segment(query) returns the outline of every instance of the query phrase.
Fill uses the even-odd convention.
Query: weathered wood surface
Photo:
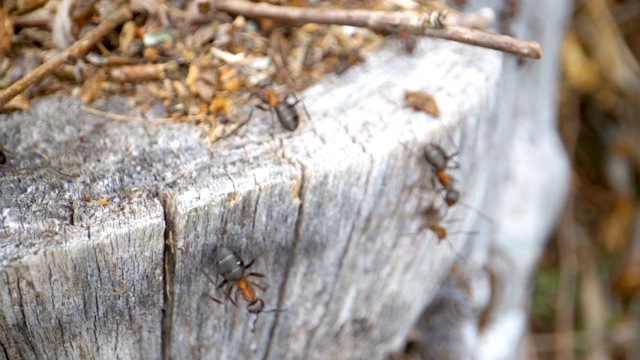
[[[492,138],[499,142],[484,154],[482,176],[489,176],[488,185],[477,204],[494,219],[492,223],[478,222],[473,228],[489,231],[489,236],[475,237],[468,244],[466,262],[445,281],[435,300],[425,312],[417,327],[421,334],[416,338],[422,358],[503,359],[528,358],[527,345],[523,339],[527,331],[528,312],[532,289],[531,278],[549,235],[564,204],[569,182],[569,164],[556,129],[557,115],[557,90],[560,67],[560,49],[563,31],[571,15],[572,1],[507,1],[495,10],[502,18],[500,32],[540,42],[544,50],[543,60],[534,62],[508,57],[503,58],[500,79],[496,93],[495,121],[480,131],[477,139]]]
[[[486,263],[490,245],[504,223],[515,219],[512,213],[495,213],[506,208],[496,193],[510,181],[505,176],[517,160],[501,165],[518,125],[507,115],[515,110],[512,101],[503,110],[499,96],[514,83],[504,77],[541,65],[529,61],[519,70],[511,58],[508,73],[503,70],[503,54],[444,41],[422,40],[414,56],[402,54],[398,44],[390,44],[368,57],[366,63],[340,76],[331,77],[301,94],[315,125],[306,120],[294,134],[278,128],[274,139],[268,114],[259,114],[237,134],[207,147],[204,132],[188,124],[147,124],[113,121],[82,112],[76,98],[56,97],[37,101],[31,111],[0,116],[0,142],[11,151],[8,167],[0,168],[0,358],[268,358],[273,359],[382,358],[401,349],[413,325],[436,294],[454,261],[462,257],[471,265]],[[223,298],[197,269],[199,262],[215,277],[214,250],[222,243],[238,251],[247,261],[256,256],[255,271],[266,274],[267,292],[259,293],[268,308],[283,311],[261,314],[254,333],[250,331],[253,319],[243,307],[216,304],[205,296],[207,292]],[[433,191],[431,171],[417,154],[426,142],[437,142],[452,152],[458,150],[459,168],[452,171],[463,194],[462,201],[490,214],[494,221],[480,220],[477,212],[459,204],[447,213],[448,242],[438,242],[432,233],[423,229],[422,211],[433,201],[441,203],[441,194]],[[436,96],[441,112],[439,120],[403,107],[403,90],[423,90]],[[95,107],[135,115],[122,98]],[[79,177],[62,175],[52,170],[36,152],[47,154],[56,168]],[[107,206],[81,201],[86,197],[109,199]],[[545,186],[566,176],[561,170],[548,176]],[[553,147],[538,160],[551,161],[559,149]],[[463,250],[468,239],[482,250]],[[544,135],[550,134],[550,115],[547,111]],[[525,178],[516,192],[530,185]]]

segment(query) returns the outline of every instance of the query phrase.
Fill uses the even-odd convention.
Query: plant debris
[[[178,122],[189,122],[207,127],[211,143],[227,132],[218,127],[237,128],[249,118],[239,109],[248,103],[260,103],[254,96],[261,82],[270,81],[285,94],[303,89],[330,73],[340,74],[364,59],[365,54],[382,43],[385,35],[392,33],[402,40],[407,52],[413,52],[415,34],[447,38],[535,57],[541,55],[538,44],[475,30],[493,22],[492,12],[486,10],[464,15],[433,1],[369,1],[309,2],[302,0],[279,1],[277,5],[236,0],[195,0],[187,2],[158,2],[146,0],[132,1],[128,6],[112,0],[91,1],[81,0],[33,0],[26,3],[9,3],[0,12],[0,54],[7,54],[0,62],[0,110],[24,110],[30,108],[29,99],[59,91],[75,94],[86,104],[111,95],[128,96],[131,104],[143,112],[159,99],[171,118]],[[345,25],[365,26],[360,28]]]

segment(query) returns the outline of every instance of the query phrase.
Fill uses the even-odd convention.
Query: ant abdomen
[[[283,127],[289,131],[293,131],[297,129],[299,125],[299,114],[295,106],[299,102],[291,103],[287,102],[285,97],[285,100],[281,101],[275,108],[276,115]]]
[[[438,144],[430,143],[425,146],[424,156],[428,163],[432,165],[436,170],[440,171],[446,169],[449,161],[449,157],[442,148]]]
[[[225,247],[220,247],[217,252],[216,263],[217,269],[220,275],[228,282],[233,282],[243,277],[246,268],[241,258],[233,251]]]

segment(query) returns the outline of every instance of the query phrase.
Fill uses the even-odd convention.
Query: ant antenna
[[[278,312],[282,312],[286,310],[284,309],[270,309],[272,310],[267,310],[255,313],[256,316],[252,324],[251,328],[251,332],[255,332],[255,326],[257,323],[259,316],[260,313],[267,313]]]
[[[80,175],[72,174],[68,174],[60,170],[56,167],[52,165],[50,158],[43,153],[41,153],[37,151],[35,151],[35,153],[47,161],[49,168],[50,168],[57,173],[63,176],[70,177],[78,178]]]

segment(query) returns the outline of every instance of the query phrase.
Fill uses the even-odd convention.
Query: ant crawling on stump
[[[451,165],[452,160],[458,153],[457,151],[449,155],[444,150],[442,147],[434,143],[429,143],[425,146],[424,153],[424,158],[433,168],[437,179],[446,190],[453,190],[454,180],[447,172],[446,170],[458,167],[459,164]]]
[[[459,201],[461,196],[460,192],[454,187],[455,183],[455,179],[446,171],[449,169],[453,169],[459,166],[457,162],[452,165],[453,159],[458,153],[458,151],[448,155],[442,147],[434,143],[428,143],[425,147],[424,154],[424,158],[433,169],[438,182],[443,186],[444,194],[444,201],[447,205],[447,207],[451,207],[459,203],[476,211],[481,216],[490,222],[492,222],[491,218],[472,206],[468,204]]]
[[[263,104],[255,105],[260,109],[274,113],[278,120],[287,131],[294,131],[298,128],[300,120],[300,115],[296,107],[303,100],[295,98],[295,102],[291,103],[288,100],[292,92],[287,93],[282,99],[280,96],[274,89],[270,80],[263,80],[258,85],[259,89],[255,92]],[[309,117],[309,115],[305,107],[305,111]]]
[[[430,205],[424,212],[426,222],[420,229],[421,232],[425,229],[428,229],[434,233],[437,237],[439,242],[446,239],[448,234],[447,231],[441,223],[443,216],[439,209],[434,206],[435,205]],[[468,231],[463,233],[472,234],[477,233],[473,231]]]
[[[246,308],[249,313],[257,315],[250,330],[254,331],[260,313],[276,312],[278,309],[264,310],[264,301],[256,295],[255,287],[265,292],[265,287],[248,279],[250,277],[264,278],[265,275],[255,272],[246,272],[254,263],[256,259],[252,259],[249,263],[245,265],[241,257],[235,252],[224,246],[220,246],[216,252],[216,267],[219,274],[223,277],[223,281],[217,285],[213,279],[204,269],[201,265],[198,265],[202,273],[206,276],[209,281],[219,289],[228,284],[225,294],[228,299],[237,307],[238,293],[240,293],[243,299],[247,304]],[[205,295],[217,303],[223,304],[222,301],[208,294]],[[236,290],[235,295],[231,297],[234,287]]]
[[[435,234],[439,243],[447,239],[447,236],[453,234],[448,233],[446,228],[442,225],[443,213],[435,205],[431,204],[428,208],[424,210],[424,215],[426,222],[419,228],[418,233],[420,233],[426,229],[429,230]],[[453,251],[460,259],[465,260],[463,256],[456,250],[451,242],[448,242],[449,245]],[[475,231],[456,231],[455,234],[464,234],[473,235],[478,233]]]

